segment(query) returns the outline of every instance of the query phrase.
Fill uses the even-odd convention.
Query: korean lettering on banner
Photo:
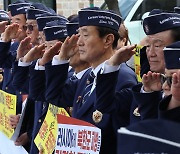
[[[66,153],[67,154],[89,154],[89,153],[93,154],[97,154],[100,152],[101,140],[101,130],[93,125],[84,121],[69,117],[61,116],[63,115],[58,115],[58,134],[56,142],[55,154],[62,154]]]
[[[136,52],[134,56],[135,67],[135,71],[138,81],[138,82],[142,82],[142,80],[140,76],[140,52],[142,48],[142,46],[138,46],[140,45],[136,46]]]
[[[48,110],[45,118],[39,131],[39,132],[36,137],[34,141],[39,150],[42,149],[44,153],[48,153],[48,154],[53,152],[55,147],[56,142],[57,130],[57,113],[63,114],[64,115],[69,116],[65,109],[61,108],[59,108],[51,104],[49,104]]]
[[[10,139],[12,136],[14,132],[14,129],[12,129],[9,123],[9,116],[11,115],[15,115],[16,113],[16,96],[5,92],[1,90],[0,91],[0,131],[4,134]]]

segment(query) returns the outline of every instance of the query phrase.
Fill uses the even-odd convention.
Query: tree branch
[[[118,1],[116,0],[105,0],[105,1],[107,5],[109,10],[112,10],[118,14],[121,15],[120,12],[118,5]]]

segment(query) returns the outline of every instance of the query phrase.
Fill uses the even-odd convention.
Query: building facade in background
[[[90,1],[88,0],[30,0],[30,1],[43,3],[49,7],[53,8],[57,13],[57,14],[64,15],[66,17],[67,17],[73,14],[77,14],[78,10],[80,10],[82,8],[89,7],[90,5]],[[7,8],[8,4],[17,1],[15,0],[0,0],[0,9],[4,9],[7,10]],[[100,7],[104,1],[105,0],[94,0],[94,6],[96,6]]]
[[[56,4],[57,12],[58,14],[63,15],[66,17],[67,17],[73,14],[77,14],[78,10],[82,8],[89,7],[90,5],[89,0],[56,0]],[[94,0],[94,6],[96,6],[100,7],[104,1],[105,0]]]

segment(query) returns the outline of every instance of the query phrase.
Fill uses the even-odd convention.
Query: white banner
[[[14,141],[12,141],[5,136],[1,131],[0,134],[0,154],[28,154],[26,150],[21,146],[16,146],[14,145]]]
[[[67,153],[78,154],[99,154],[100,150],[101,142],[101,130],[98,128],[89,123],[76,119],[70,117],[60,116],[59,114],[58,119],[58,129],[56,145],[55,152],[57,154]]]

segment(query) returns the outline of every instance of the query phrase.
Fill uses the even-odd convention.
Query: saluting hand
[[[76,50],[73,50],[77,47],[78,35],[73,35],[70,37],[68,36],[62,45],[61,50],[59,54],[59,58],[62,60],[69,60],[69,58],[73,56],[76,52]]]
[[[62,45],[62,42],[57,42],[56,44],[46,51],[45,52],[43,55],[43,56],[39,61],[39,65],[43,66],[44,65],[50,61],[51,61],[54,56],[59,53],[59,51]]]
[[[2,40],[5,42],[8,42],[12,40],[13,39],[17,38],[22,31],[23,30],[19,29],[19,25],[16,23],[15,23],[11,25],[8,25],[6,29],[5,30],[5,31],[2,36]]]
[[[4,21],[0,22],[0,34],[2,34],[5,30],[6,26],[8,23],[8,21]]]
[[[131,58],[134,53],[135,55],[135,51],[133,49],[137,46],[135,45],[128,45],[130,46],[126,46],[122,47],[116,51],[114,55],[108,60],[109,65],[116,66],[121,64],[121,63],[125,62]]]
[[[23,58],[22,61],[25,62],[31,62],[38,59],[42,57],[45,51],[45,44],[41,44],[43,45],[36,46],[31,49]]]
[[[157,73],[149,71],[148,73],[143,75],[142,80],[144,91],[149,92],[156,91],[160,91],[162,88],[162,86],[160,78],[160,73]]]
[[[19,58],[24,57],[29,51],[32,47],[31,38],[29,37],[27,37],[21,41],[17,50],[17,54],[16,59],[19,60]]]
[[[173,74],[172,79],[172,83],[171,88],[172,98],[178,102],[179,102],[179,106],[180,104],[180,69],[178,72]]]

